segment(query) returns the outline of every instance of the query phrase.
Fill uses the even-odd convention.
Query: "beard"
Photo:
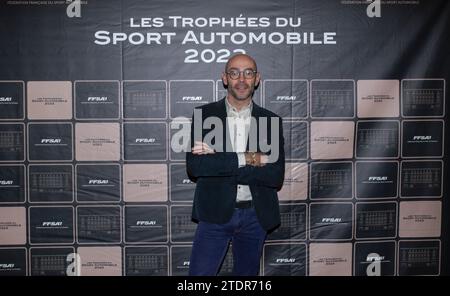
[[[253,93],[255,88],[254,84],[248,84],[241,82],[239,82],[232,86],[229,83],[228,87],[228,91],[232,94],[231,95],[238,100],[244,100],[251,96]]]

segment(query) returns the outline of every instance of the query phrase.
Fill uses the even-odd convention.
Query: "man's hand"
[[[199,141],[196,141],[194,147],[192,147],[192,153],[196,155],[214,154],[215,152],[214,150],[210,148],[207,144]]]
[[[257,167],[261,167],[268,163],[268,156],[259,152],[245,152],[246,165],[256,166]]]

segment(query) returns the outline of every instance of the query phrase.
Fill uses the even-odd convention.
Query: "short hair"
[[[229,58],[225,66],[225,72],[227,71],[230,63],[233,59],[238,57],[242,56],[246,57],[252,61],[255,67],[256,72],[257,70],[257,66],[256,62],[250,55],[241,53],[237,53]]]

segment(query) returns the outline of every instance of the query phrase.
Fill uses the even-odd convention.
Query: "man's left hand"
[[[214,154],[215,152],[210,146],[205,143],[198,141],[196,141],[194,147],[192,147],[192,153],[196,155],[203,155],[210,154]]]

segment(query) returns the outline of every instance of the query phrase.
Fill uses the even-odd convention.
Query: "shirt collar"
[[[225,102],[227,114],[230,112],[233,112],[237,114],[244,114],[248,112],[251,114],[252,109],[253,105],[253,101],[251,100],[249,104],[246,106],[245,106],[238,111],[237,109],[228,102],[228,97],[226,97],[225,100]]]

